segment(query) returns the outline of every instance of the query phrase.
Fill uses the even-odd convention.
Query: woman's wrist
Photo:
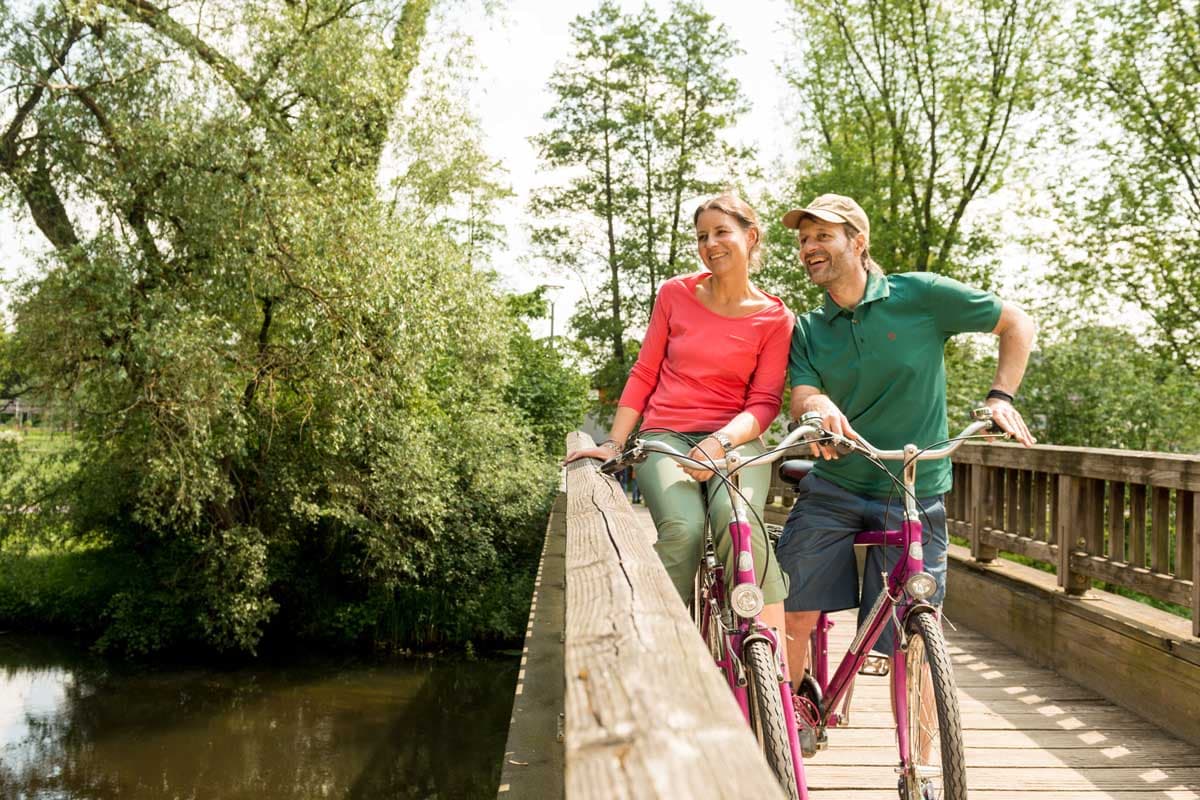
[[[708,436],[719,443],[725,451],[732,450],[735,446],[732,439],[725,433],[721,431],[715,431]]]
[[[620,453],[622,449],[620,442],[614,438],[610,437],[599,444],[599,447],[608,449],[615,453]]]

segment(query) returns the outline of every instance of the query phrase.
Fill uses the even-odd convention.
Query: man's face
[[[848,238],[843,224],[806,217],[800,221],[797,233],[801,261],[813,283],[825,289],[854,270],[861,269],[861,244]],[[856,239],[862,239],[861,234]]]

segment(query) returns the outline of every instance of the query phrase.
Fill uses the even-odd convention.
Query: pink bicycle
[[[752,459],[743,459],[735,448],[726,458],[703,464],[661,442],[637,438],[632,447],[601,465],[601,471],[613,475],[627,465],[641,463],[650,452],[665,454],[680,463],[712,469],[730,493],[734,514],[728,530],[737,572],[727,583],[724,564],[717,559],[712,531],[706,526],[704,555],[699,566],[692,612],[701,634],[756,737],[768,763],[788,798],[807,800],[807,792],[791,688],[784,675],[780,634],[768,627],[758,618],[764,607],[764,596],[757,582],[751,542],[752,530],[748,516],[748,505],[739,491],[738,472],[744,464],[775,460],[783,454],[784,446]]]
[[[890,669],[898,751],[899,794],[902,800],[967,800],[967,786],[961,722],[954,676],[943,635],[939,609],[927,602],[937,589],[936,580],[924,570],[921,521],[914,488],[918,461],[946,458],[967,439],[1005,436],[992,422],[990,408],[976,409],[975,420],[957,436],[937,446],[920,449],[910,443],[901,450],[880,450],[869,443],[836,436],[820,429],[820,415],[806,415],[793,433],[808,441],[833,441],[841,453],[861,453],[886,471],[883,460],[900,460],[903,465],[903,480],[897,481],[904,500],[904,517],[899,530],[865,531],[855,536],[855,544],[893,549],[896,565],[882,576],[885,587],[857,631],[844,657],[830,677],[828,632],[834,623],[822,612],[812,635],[810,666],[797,684],[797,718],[823,746],[826,728],[848,725],[853,685],[859,672],[886,676]],[[792,460],[781,464],[780,475],[796,486],[812,466],[810,461]],[[890,668],[886,659],[869,653],[888,625],[894,628]]]

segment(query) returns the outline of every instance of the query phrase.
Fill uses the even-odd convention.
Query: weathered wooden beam
[[[567,500],[565,683],[566,794],[569,800],[591,798],[784,797],[743,717],[645,534],[617,482],[597,472],[595,461],[581,460],[567,466]],[[590,438],[578,432],[568,436],[568,450],[591,445]]]
[[[556,498],[547,525],[546,536],[536,575],[498,791],[498,799],[534,797],[544,800],[561,800],[564,796],[564,756],[561,732],[563,717],[563,633],[565,607],[564,564],[566,529],[566,495],[561,491]]]
[[[987,542],[984,535],[990,529],[993,516],[996,511],[987,492],[988,477],[986,468],[980,465],[971,465],[968,491],[970,495],[970,522],[969,527],[972,558],[984,562],[994,560],[998,554],[998,550]]]
[[[1160,486],[1154,486],[1152,492],[1151,521],[1152,553],[1151,568],[1154,572],[1163,573],[1170,573],[1170,522],[1169,518],[1170,510],[1170,489]]]
[[[1136,567],[1146,567],[1146,486],[1142,484],[1135,484],[1130,486],[1130,563]]]
[[[1005,443],[995,442],[987,444],[966,443],[952,456],[956,462],[967,464],[982,464],[986,466],[1038,470],[1050,473],[1145,484],[1194,491],[1200,490],[1200,460],[1194,456],[1094,448],[1075,448],[1041,445],[1031,448]]]
[[[1082,575],[1105,582],[1119,585],[1153,597],[1186,606],[1190,604],[1193,586],[1192,582],[1179,579],[1169,574],[1158,573],[1149,569],[1114,563],[1103,557],[1074,553],[1071,559],[1071,569],[1073,574]]]
[[[1125,526],[1126,522],[1125,511],[1125,483],[1111,480],[1108,485],[1109,556],[1113,561],[1126,562],[1125,547]]]

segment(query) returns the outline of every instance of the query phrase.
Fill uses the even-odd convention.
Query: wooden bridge
[[[955,490],[946,498],[951,535],[966,544],[952,545],[945,615],[962,710],[971,797],[981,800],[1152,800],[1200,800],[1200,591],[1200,457],[1075,448],[965,445],[955,457]],[[631,506],[615,481],[599,475],[590,461],[570,465],[550,519],[531,613],[499,796],[503,798],[781,798],[755,743],[653,551],[654,529],[644,508]],[[863,676],[857,680],[849,728],[830,730],[830,747],[805,764],[811,795],[818,800],[896,798],[895,753],[886,679]],[[853,611],[835,616],[833,653],[843,652],[853,632]],[[1135,591],[1190,613],[1190,619],[1096,587]],[[767,521],[782,522],[791,500],[777,485]],[[1024,557],[1025,565],[999,556],[1001,551]],[[582,434],[572,434],[571,448],[586,443]]]

